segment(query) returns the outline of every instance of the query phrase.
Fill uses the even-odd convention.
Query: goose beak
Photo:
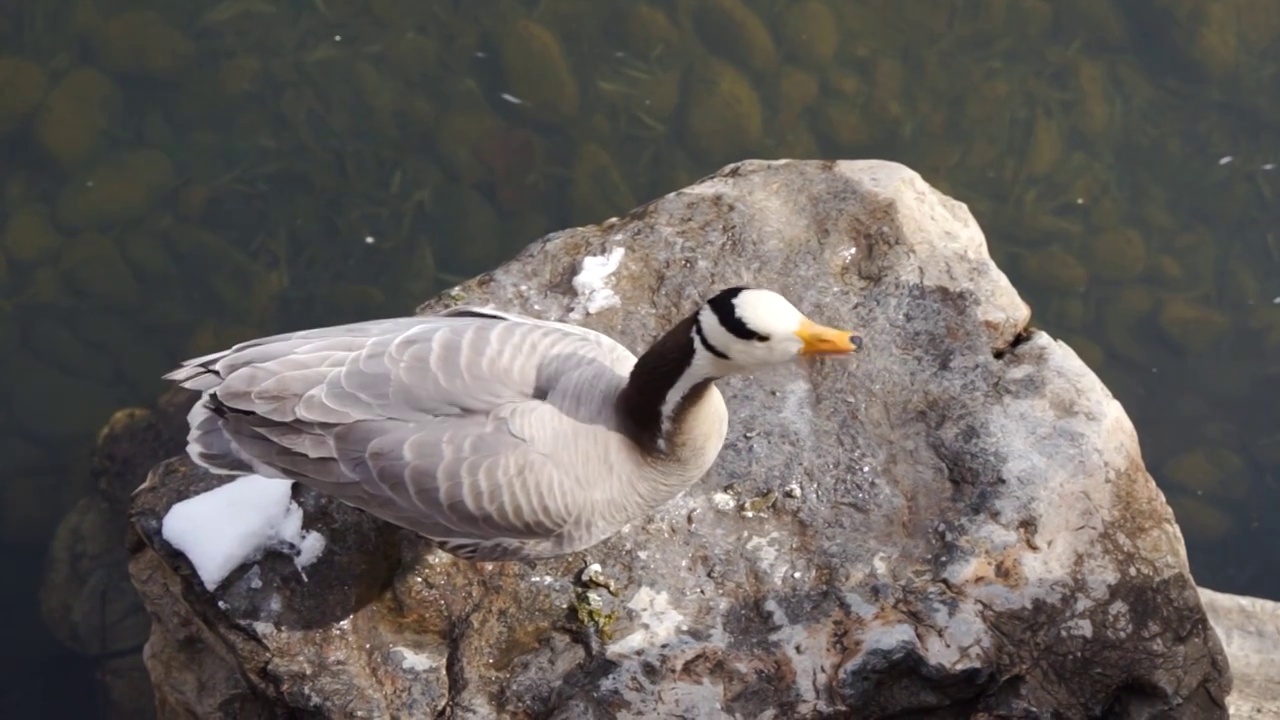
[[[860,350],[863,342],[861,337],[850,332],[820,325],[810,320],[804,319],[799,329],[795,331],[796,336],[800,338],[803,344],[800,354],[805,356],[818,355],[847,354]]]

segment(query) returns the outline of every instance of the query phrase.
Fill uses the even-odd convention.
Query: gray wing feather
[[[609,337],[581,328],[491,311],[460,310],[440,315],[367,322],[264,338],[192,360],[165,377],[206,394],[192,412],[189,451],[194,459],[222,472],[245,469],[304,481],[384,518],[432,537],[469,541],[546,539],[568,529],[583,510],[583,474],[574,470],[573,439],[610,447],[610,404],[636,357]]]

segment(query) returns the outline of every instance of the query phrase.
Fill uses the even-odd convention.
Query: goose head
[[[710,367],[710,375],[744,374],[763,367],[782,364],[806,356],[845,355],[861,349],[863,339],[854,333],[825,326],[810,319],[779,293],[766,289],[742,287],[733,287],[722,290],[705,302],[695,314],[695,356]]]

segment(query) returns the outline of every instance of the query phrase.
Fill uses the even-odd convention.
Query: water
[[[743,157],[881,157],[905,162],[970,207],[987,232],[993,254],[1035,309],[1036,324],[1069,341],[1106,381],[1138,425],[1147,462],[1180,518],[1197,581],[1215,589],[1280,599],[1280,523],[1268,511],[1280,496],[1280,230],[1274,197],[1280,190],[1280,104],[1276,103],[1280,8],[1268,0],[985,0],[779,2],[775,0],[586,1],[331,0],[285,3],[125,0],[0,0],[0,257],[0,345],[9,382],[0,405],[0,454],[10,472],[0,489],[0,533],[5,571],[0,711],[4,717],[92,717],[106,705],[92,678],[105,650],[67,649],[44,625],[36,596],[53,527],[92,488],[87,459],[95,432],[116,407],[151,404],[171,362],[259,333],[407,311],[430,294],[497,264],[546,231],[605,219]]]

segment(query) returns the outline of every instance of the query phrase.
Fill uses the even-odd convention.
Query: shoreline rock
[[[1029,327],[1030,310],[989,255],[981,229],[967,209],[900,164],[881,161],[746,161],[600,225],[552,233],[503,265],[422,306],[429,311],[464,299],[553,319],[567,318],[578,303],[571,282],[582,258],[628,249],[611,285],[622,306],[587,315],[582,324],[607,332],[637,351],[717,287],[746,282],[781,290],[813,315],[860,330],[868,345],[853,364],[817,364],[719,384],[731,411],[730,437],[715,468],[699,487],[590,551],[536,565],[467,564],[432,550],[428,543],[298,486],[294,496],[330,538],[348,536],[350,548],[325,552],[303,581],[287,558],[267,556],[210,595],[156,529],[168,506],[221,482],[178,458],[156,467],[132,504],[131,574],[154,621],[146,656],[164,717],[255,717],[297,711],[312,716],[589,717],[694,715],[764,717],[937,715],[1224,718],[1232,680],[1227,657],[1196,592],[1174,515],[1143,464],[1135,431],[1120,405],[1069,346]],[[594,562],[617,594],[578,582],[582,568]]]

